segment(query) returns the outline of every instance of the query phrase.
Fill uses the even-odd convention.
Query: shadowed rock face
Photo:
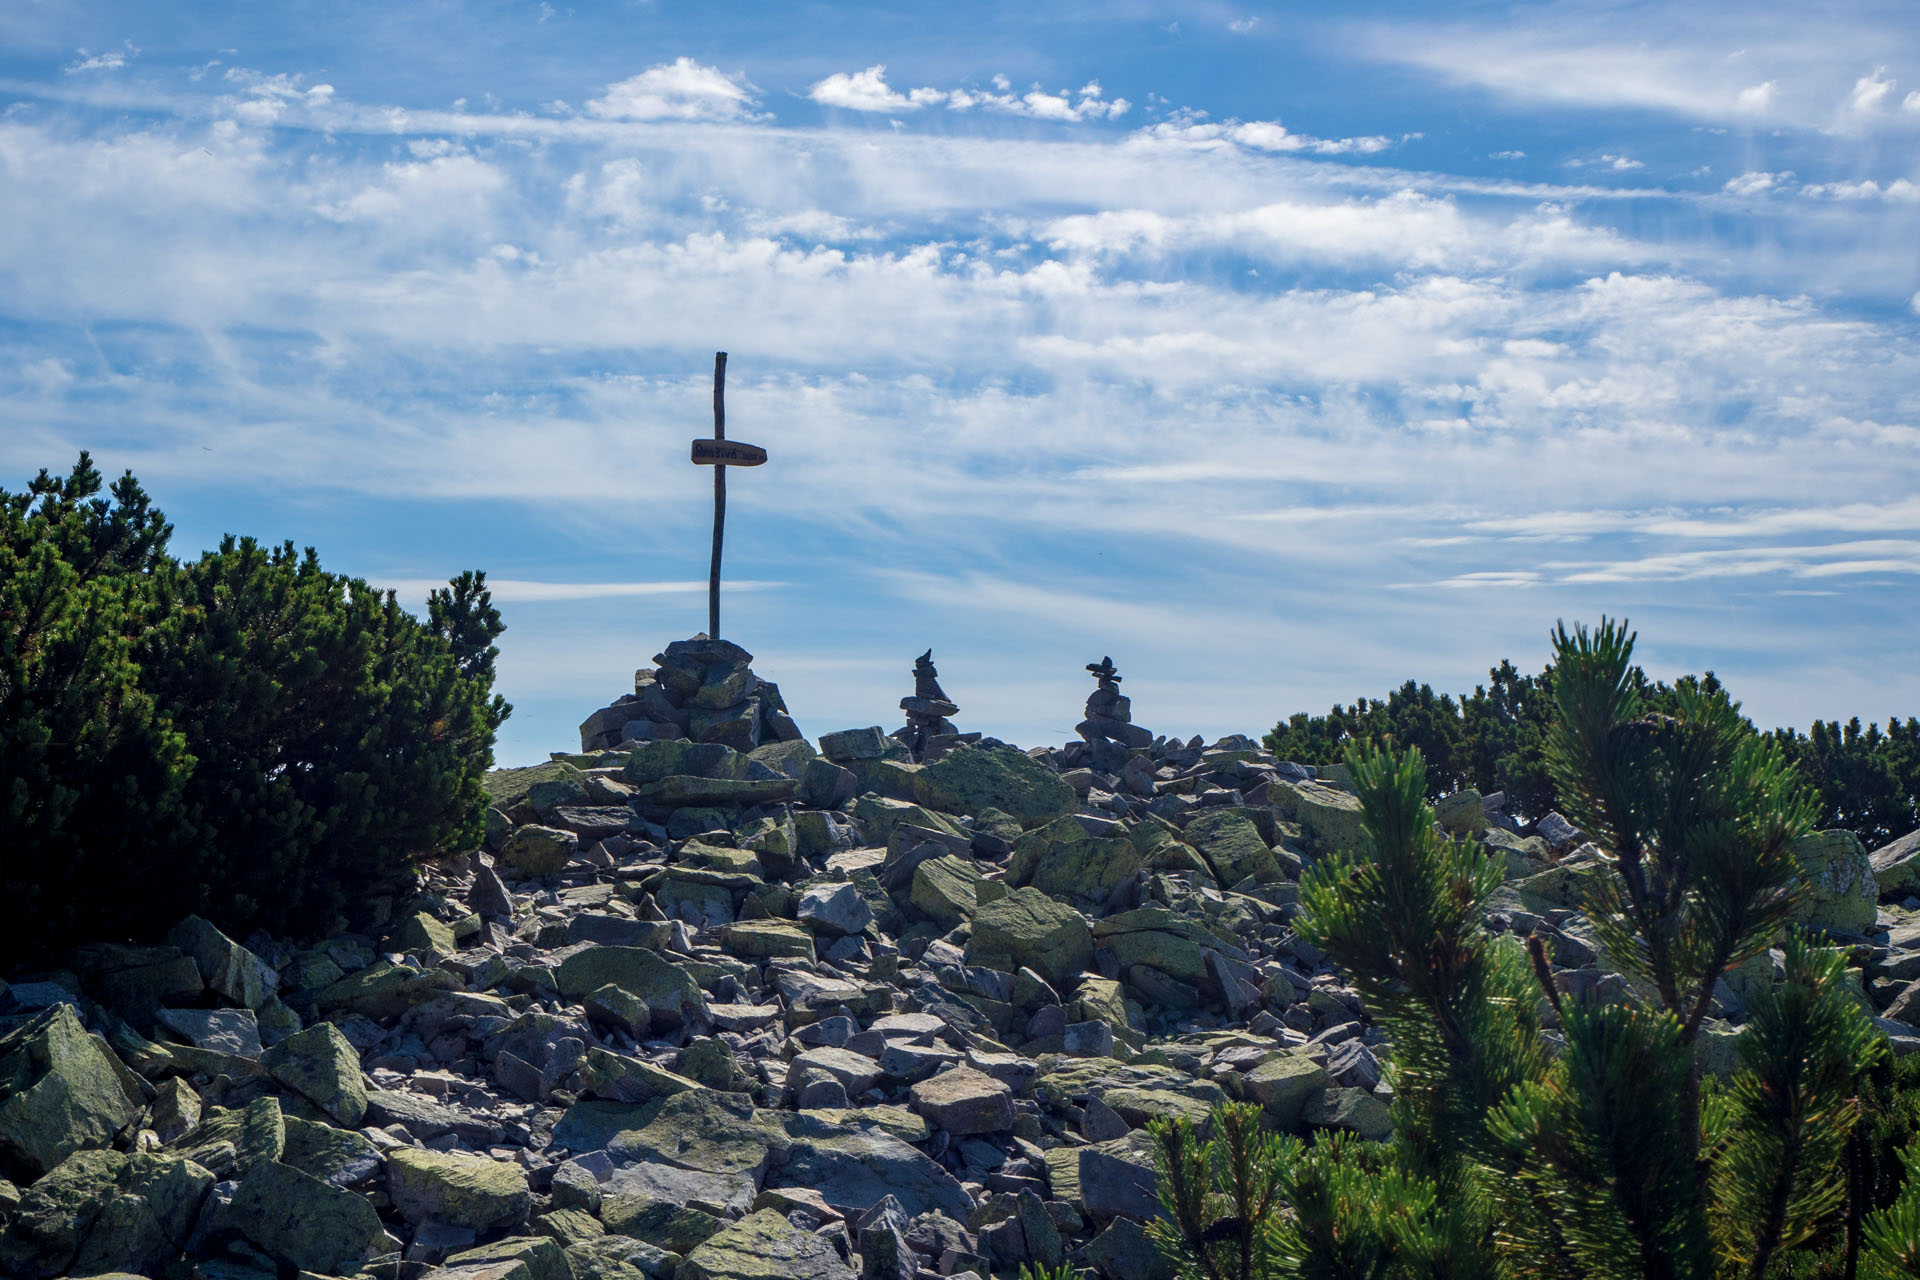
[[[486,846],[426,864],[419,898],[395,905],[384,936],[236,940],[192,918],[154,947],[101,942],[0,992],[0,1158],[20,1197],[0,1236],[0,1274],[160,1273],[185,1261],[246,1257],[290,1271],[348,1275],[393,1252],[470,1277],[744,1279],[1005,1271],[1063,1261],[1117,1280],[1166,1274],[1141,1225],[1158,1213],[1147,1120],[1201,1115],[1228,1096],[1256,1101],[1280,1130],[1385,1134],[1377,1032],[1340,977],[1290,931],[1302,867],[1328,854],[1366,855],[1358,805],[1339,776],[1272,759],[1247,738],[1182,742],[1135,731],[1115,673],[1098,669],[1083,739],[1054,750],[957,740],[917,751],[877,728],[850,728],[806,745],[737,647],[698,639],[668,647],[621,713],[613,746],[491,776]],[[1519,831],[1493,797],[1463,796],[1442,807],[1441,826],[1488,849],[1508,873],[1489,919],[1496,928],[1541,933],[1570,991],[1623,991],[1577,909],[1599,854],[1561,820]],[[1876,998],[1893,1020],[1919,1017],[1920,925],[1899,904],[1920,887],[1912,840],[1867,855],[1842,832],[1803,841],[1813,923],[1852,934],[1893,926]],[[1732,1061],[1745,1002],[1773,976],[1765,957],[1730,978],[1706,1038],[1713,1065]],[[930,711],[950,705],[930,669],[914,693]],[[1920,1032],[1882,1023],[1914,1048]]]

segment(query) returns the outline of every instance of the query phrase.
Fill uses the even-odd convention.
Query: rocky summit
[[[1023,750],[960,730],[925,654],[901,731],[854,727],[808,742],[742,648],[702,637],[668,646],[628,696],[586,719],[580,751],[491,775],[486,845],[432,862],[377,935],[237,940],[192,917],[155,945],[94,944],[7,985],[0,1001],[0,1273],[29,1280],[105,1275],[252,1280],[310,1275],[532,1280],[858,1280],[1011,1276],[1027,1263],[1124,1280],[1169,1276],[1145,1229],[1160,1211],[1147,1122],[1158,1116],[1203,1119],[1223,1099],[1256,1102],[1277,1130],[1385,1137],[1391,1125],[1379,1034],[1351,989],[1292,928],[1302,870],[1329,854],[1366,854],[1367,836],[1344,772],[1275,759],[1247,737],[1177,740],[1136,727],[1110,660],[1088,665],[1097,685],[1075,743]],[[1495,929],[1539,938],[1568,990],[1623,984],[1579,906],[1601,852],[1557,814],[1516,822],[1499,796],[1460,791],[1433,810],[1442,830],[1488,849],[1507,870],[1489,917]],[[1843,831],[1804,838],[1805,922],[1859,949],[1896,1049],[1920,1046],[1920,849],[1912,837],[1871,855]],[[1730,1063],[1751,994],[1775,975],[1765,955],[1721,982],[1704,1046],[1710,1070]]]

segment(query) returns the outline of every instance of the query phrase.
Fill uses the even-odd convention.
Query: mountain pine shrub
[[[1689,681],[1653,712],[1631,665],[1632,635],[1605,620],[1597,630],[1555,631],[1554,710],[1544,753],[1567,813],[1608,852],[1584,905],[1610,963],[1630,979],[1624,997],[1573,996],[1555,980],[1540,942],[1490,936],[1482,913],[1502,874],[1477,848],[1440,837],[1425,806],[1429,783],[1420,750],[1352,744],[1347,752],[1372,848],[1369,857],[1329,857],[1303,878],[1296,929],[1341,967],[1388,1036],[1395,1131],[1385,1144],[1324,1137],[1311,1144],[1261,1133],[1253,1107],[1220,1107],[1204,1141],[1189,1122],[1154,1124],[1165,1218],[1152,1231],[1186,1278],[1260,1280],[1270,1277],[1488,1277],[1647,1278],[1920,1275],[1920,1193],[1910,1177],[1920,1146],[1900,1151],[1907,1170],[1891,1174],[1888,1145],[1913,1134],[1912,1100],[1890,1086],[1885,1043],[1869,1021],[1844,955],[1798,932],[1784,937],[1784,979],[1755,1001],[1732,1075],[1708,1088],[1696,1049],[1716,978],[1780,940],[1798,892],[1788,842],[1811,824],[1814,809],[1780,742],[1759,737],[1721,690]]]
[[[257,926],[309,936],[361,915],[374,897],[405,887],[418,855],[477,842],[493,736],[511,708],[490,693],[500,620],[479,573],[465,574],[430,599],[424,624],[365,582],[323,571],[314,554],[230,537],[195,561],[177,562],[165,550],[171,530],[129,473],[101,497],[102,478],[85,452],[65,479],[42,474],[18,495],[0,489],[0,823],[0,890],[12,908],[0,958],[45,957],[73,941],[153,938],[193,911],[240,935]]]

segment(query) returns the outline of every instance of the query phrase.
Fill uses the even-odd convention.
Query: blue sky
[[[0,486],[91,449],[107,470],[133,469],[174,522],[181,555],[235,532],[318,547],[324,564],[421,597],[458,569],[487,569],[506,619],[499,687],[516,705],[498,755],[519,764],[558,748],[665,643],[703,628],[711,487],[685,454],[709,423],[711,353],[729,349],[729,435],[767,447],[769,465],[731,473],[724,628],[782,688],[807,733],[897,720],[913,656],[931,645],[963,725],[1028,745],[1068,738],[1090,684],[1080,666],[1111,653],[1146,726],[1212,738],[1417,678],[1460,691],[1503,656],[1537,669],[1554,620],[1630,616],[1656,675],[1715,668],[1763,725],[1920,713],[1920,27],[1910,3],[680,5],[15,3],[0,9]]]

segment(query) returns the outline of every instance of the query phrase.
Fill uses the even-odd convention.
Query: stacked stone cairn
[[[1147,747],[1155,738],[1151,732],[1131,723],[1130,699],[1119,692],[1121,678],[1108,655],[1097,664],[1088,663],[1086,669],[1097,681],[1096,691],[1087,699],[1084,718],[1075,729],[1086,745],[1085,762],[1094,768],[1115,773],[1122,767],[1128,751]]]
[[[950,719],[960,709],[947,696],[938,682],[938,675],[930,649],[917,658],[913,670],[915,689],[914,695],[902,698],[899,705],[906,714],[908,724],[890,735],[906,746],[915,762],[930,763],[961,743],[981,741],[981,734],[961,734]]]
[[[1145,1228],[1159,1214],[1148,1119],[1202,1116],[1226,1098],[1256,1102],[1279,1132],[1387,1135],[1382,1033],[1343,977],[1294,928],[1301,872],[1319,857],[1367,850],[1358,807],[1340,772],[1278,760],[1247,737],[1138,740],[1137,731],[1024,751],[983,739],[924,763],[876,726],[804,741],[768,733],[769,686],[744,678],[746,654],[698,637],[663,654],[647,706],[653,741],[614,725],[621,744],[491,773],[486,844],[425,863],[413,894],[356,933],[236,939],[193,917],[148,943],[96,942],[0,982],[0,1275],[31,1280],[100,1275],[261,1280],[297,1275],[453,1280],[1010,1280],[1023,1265],[1070,1266],[1105,1280],[1169,1280]],[[1920,833],[1868,855],[1851,834],[1825,831],[1795,845],[1812,892],[1802,919],[1868,956],[1863,987],[1898,1052],[1920,1051]],[[1486,911],[1491,930],[1541,937],[1567,991],[1621,992],[1578,903],[1600,853],[1562,819],[1524,825],[1464,791],[1437,807],[1436,824],[1501,860],[1508,877]],[[1703,1042],[1708,1070],[1731,1063],[1750,994],[1778,977],[1764,954],[1718,990]],[[757,698],[760,740],[694,741],[728,720],[695,720]],[[1089,727],[1130,726],[1107,662]],[[1125,749],[1118,772],[1093,740]]]
[[[724,744],[744,753],[766,742],[788,742],[802,739],[775,684],[761,679],[750,668],[752,654],[732,643],[701,635],[673,643],[654,658],[657,667],[636,671],[635,692],[590,715],[580,726],[581,751],[605,750],[626,743],[687,738],[697,742]]]

